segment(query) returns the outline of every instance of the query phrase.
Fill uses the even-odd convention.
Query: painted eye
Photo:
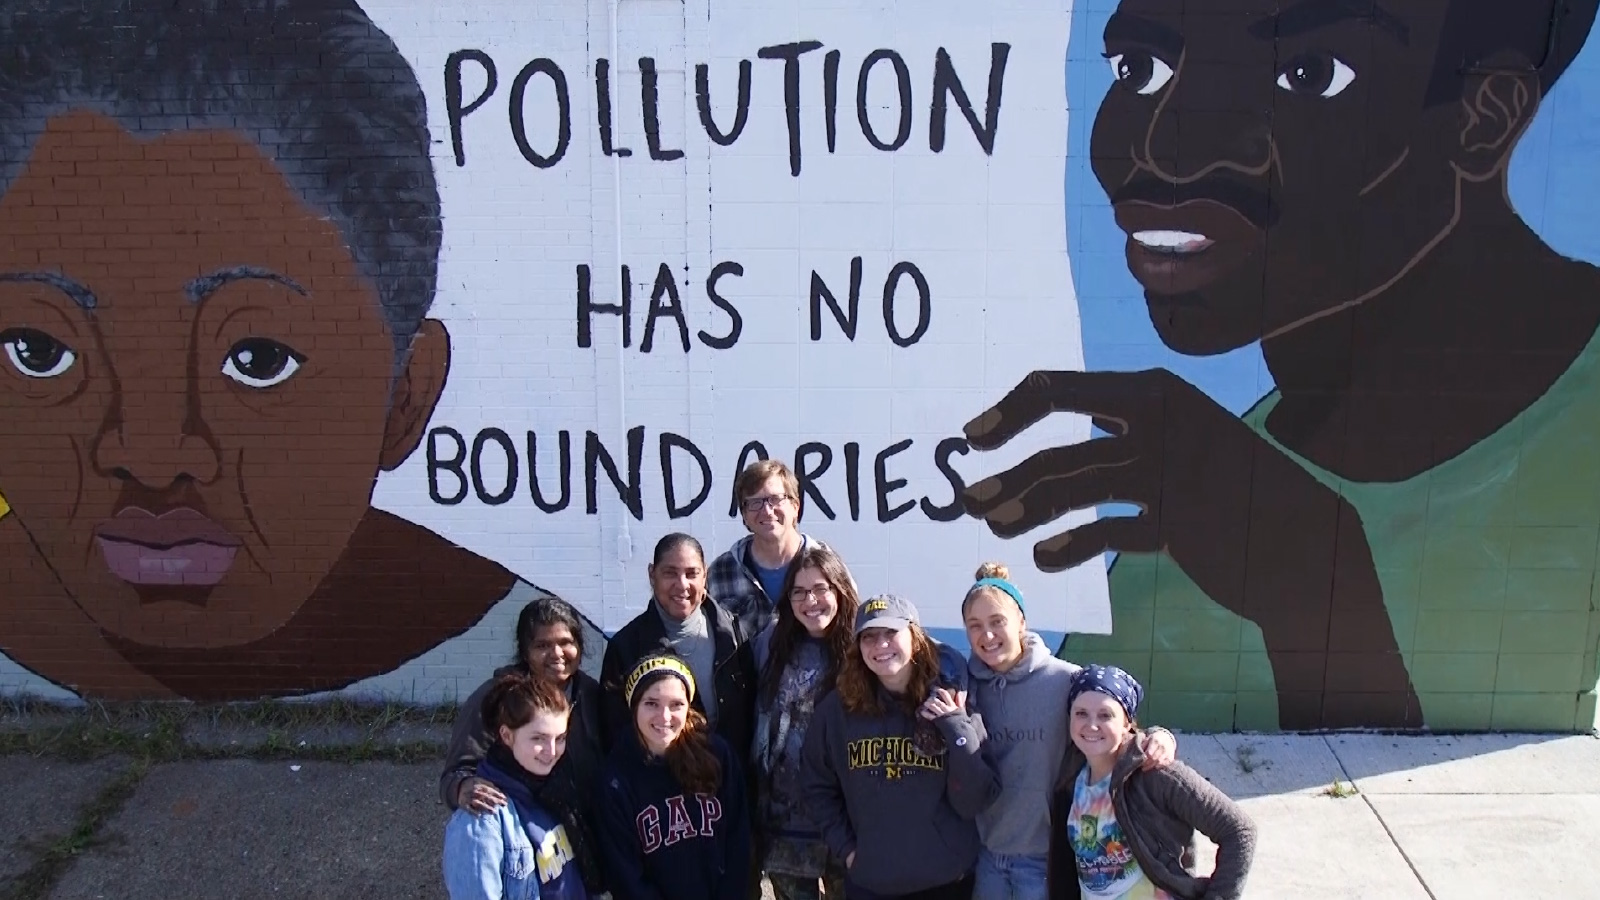
[[[273,387],[285,382],[297,372],[306,358],[288,346],[269,339],[252,337],[237,342],[228,352],[221,370],[224,375],[245,386],[260,389]]]
[[[77,360],[77,354],[63,343],[41,331],[25,328],[15,328],[0,333],[0,348],[3,348],[7,359],[16,370],[27,377],[44,379],[57,377],[69,371]]]
[[[1355,79],[1356,74],[1350,66],[1336,57],[1325,53],[1312,53],[1297,57],[1279,71],[1276,84],[1279,88],[1298,95],[1328,99],[1343,93]]]
[[[1114,76],[1119,83],[1141,95],[1151,95],[1162,89],[1171,79],[1174,73],[1171,67],[1159,58],[1141,51],[1129,51],[1107,56]]]

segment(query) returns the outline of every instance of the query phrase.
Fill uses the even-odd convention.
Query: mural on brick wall
[[[1240,3],[926,0],[859,10],[781,0],[436,5],[415,0],[135,0],[99,8],[26,0],[0,11],[0,245],[0,691],[212,700],[346,691],[425,701],[461,697],[510,654],[514,613],[544,590],[572,599],[588,618],[591,667],[610,632],[645,607],[648,548],[666,531],[691,531],[715,554],[745,533],[730,495],[733,476],[753,458],[782,457],[801,475],[804,530],[842,550],[862,588],[909,594],[938,634],[960,641],[958,601],[978,560],[1005,560],[1029,596],[1029,622],[1075,660],[1120,663],[1146,680],[1150,720],[1189,728],[1587,728],[1593,720],[1600,619],[1592,593],[1600,525],[1595,283],[1600,244],[1585,225],[1600,179],[1587,171],[1600,67],[1586,48],[1594,0]]]
[[[1106,435],[968,489],[968,504],[1002,534],[1029,528],[1065,510],[1114,501],[1137,505],[1037,545],[1040,566],[1070,566],[1111,549],[1112,634],[1071,636],[1061,652],[1071,659],[1114,659],[1150,681],[1150,715],[1194,727],[1590,728],[1600,621],[1592,591],[1600,501],[1600,377],[1595,370],[1600,278],[1588,222],[1594,179],[1571,177],[1592,144],[1594,63],[1573,68],[1595,16],[1594,2],[1235,3],[1214,10],[1166,0],[1129,0],[1075,13],[1078,45],[1071,65],[1074,147],[1067,191],[1089,373],[1045,374],[968,427],[976,444],[999,443],[1051,409],[1090,413]]]
[[[577,3],[458,10],[443,20],[432,3],[271,0],[73,5],[31,0],[0,11],[0,134],[5,135],[0,207],[0,489],[11,509],[1,520],[3,689],[113,697],[253,698],[345,690],[411,699],[455,699],[510,656],[514,613],[541,590],[572,599],[590,620],[588,656],[646,603],[645,554],[662,533],[689,530],[716,553],[744,532],[731,498],[732,477],[750,460],[777,455],[801,474],[805,528],[847,553],[862,587],[911,593],[935,627],[959,627],[959,595],[977,561],[1009,551],[959,500],[975,459],[960,431],[964,417],[1040,365],[1081,366],[1061,207],[1067,7],[1055,2],[996,7],[975,30],[969,3],[935,3],[914,31],[896,10],[836,11],[802,22],[784,2],[754,8],[644,0],[609,11]],[[1103,570],[1018,575],[1041,598],[1036,627],[1057,633],[1110,624]],[[1059,423],[1013,457],[1089,434],[1081,421]]]

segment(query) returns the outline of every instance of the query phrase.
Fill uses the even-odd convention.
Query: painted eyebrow
[[[1106,43],[1129,43],[1150,46],[1175,59],[1182,54],[1184,43],[1182,36],[1176,31],[1148,19],[1122,12],[1116,12],[1108,20],[1102,37]]]
[[[56,289],[66,295],[85,311],[92,311],[98,306],[98,299],[88,287],[62,274],[51,272],[8,272],[0,274],[0,283],[34,283],[43,284]]]
[[[280,284],[303,296],[308,296],[306,289],[291,278],[264,268],[244,265],[224,269],[195,278],[184,286],[184,292],[192,302],[199,303],[220,288],[232,282],[243,280],[266,280]]]
[[[1262,18],[1248,27],[1247,31],[1252,37],[1262,40],[1269,40],[1292,37],[1343,21],[1360,20],[1376,26],[1404,46],[1409,46],[1409,27],[1398,17],[1369,0],[1307,0],[1273,15]]]

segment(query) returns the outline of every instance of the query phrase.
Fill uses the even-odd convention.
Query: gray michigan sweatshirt
[[[940,756],[926,756],[913,743],[914,722],[892,698],[879,694],[885,711],[879,716],[846,714],[837,691],[819,701],[804,743],[801,778],[807,804],[833,856],[841,861],[856,853],[846,875],[851,897],[878,898],[914,893],[957,881],[973,870],[980,844],[973,818],[994,799],[1000,788],[984,753],[984,726],[981,718],[962,710],[935,720],[948,748]]]
[[[974,688],[969,703],[981,717],[987,732],[987,750],[998,772],[1001,789],[997,800],[976,817],[983,846],[994,854],[1044,857],[1048,854],[1050,831],[1049,802],[1069,740],[1068,688],[1079,667],[1053,656],[1036,634],[1024,634],[1023,657],[1009,672],[997,673],[974,654],[968,663]]]

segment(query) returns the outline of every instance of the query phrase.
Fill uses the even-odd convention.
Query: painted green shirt
[[[1597,335],[1551,389],[1505,426],[1456,457],[1401,483],[1348,482],[1286,450],[1265,432],[1264,422],[1280,397],[1273,391],[1246,414],[1243,421],[1352,504],[1362,519],[1398,642],[1431,729],[1589,729],[1595,723],[1596,647],[1600,640],[1600,596],[1595,589],[1596,551],[1600,528],[1600,339]],[[1122,554],[1109,574],[1114,634],[1070,636],[1061,656],[1078,662],[1117,662],[1146,681],[1151,720],[1194,728],[1276,729],[1279,720],[1272,674],[1259,628],[1212,601],[1164,554]]]

